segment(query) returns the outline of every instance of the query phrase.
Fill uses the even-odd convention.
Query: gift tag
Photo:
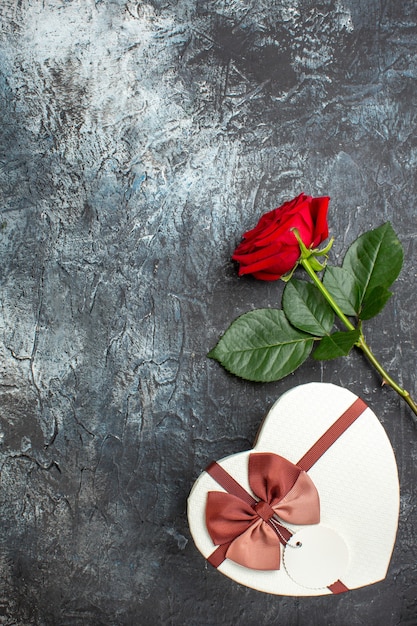
[[[318,526],[303,529],[295,533],[288,542],[284,551],[283,558],[285,569],[292,580],[301,586],[311,589],[325,588],[342,578],[347,569],[349,561],[349,552],[346,544],[342,537],[329,527]]]

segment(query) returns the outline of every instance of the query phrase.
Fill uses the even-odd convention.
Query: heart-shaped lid
[[[188,517],[191,533],[198,549],[209,562],[234,581],[261,591],[279,595],[312,596],[339,593],[374,583],[385,578],[395,541],[399,511],[399,489],[397,468],[393,451],[382,425],[369,407],[349,390],[328,383],[308,383],[288,391],[273,406],[262,424],[253,449],[232,455],[210,465],[195,482],[188,500]]]

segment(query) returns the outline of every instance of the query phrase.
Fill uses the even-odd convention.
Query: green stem
[[[405,401],[417,416],[417,406],[411,397],[408,391],[399,386],[386,371],[381,365],[376,358],[367,344],[362,333],[361,332],[361,337],[356,345],[365,355],[381,376],[383,380],[383,384],[387,384],[397,392]]]
[[[359,341],[355,345],[362,351],[370,362],[381,376],[384,384],[388,385],[402,397],[417,417],[417,405],[413,400],[408,392],[395,382],[378,361],[367,344],[361,329]],[[319,290],[332,308],[338,317],[344,324],[349,331],[357,329],[342,311],[315,272],[307,259],[300,259],[300,264],[303,266],[315,285]]]
[[[330,305],[336,314],[349,330],[355,330],[355,327],[346,316],[342,311],[326,288],[318,277],[316,273],[312,268],[308,260],[309,259],[301,259],[300,262],[311,278],[316,286]]]

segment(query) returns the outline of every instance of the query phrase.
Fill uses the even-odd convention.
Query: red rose
[[[314,198],[301,193],[298,197],[263,215],[260,219],[256,227],[243,235],[243,240],[236,249],[232,258],[240,264],[239,275],[250,274],[260,280],[276,280],[290,271],[296,266],[301,254],[298,242],[294,234],[293,229],[297,230],[302,241],[307,248],[315,248],[328,237],[327,211],[330,198],[324,197]]]

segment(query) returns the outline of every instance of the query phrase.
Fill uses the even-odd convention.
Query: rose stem
[[[398,394],[404,399],[417,417],[417,405],[410,396],[409,392],[398,385],[386,371],[378,361],[367,344],[361,329],[360,331],[360,337],[355,346],[361,350],[381,376],[384,384],[388,384]],[[300,262],[316,286],[325,298],[339,318],[349,330],[357,330],[354,326],[342,311],[315,272],[311,266],[308,259],[300,259]],[[416,418],[413,422],[417,423]]]

